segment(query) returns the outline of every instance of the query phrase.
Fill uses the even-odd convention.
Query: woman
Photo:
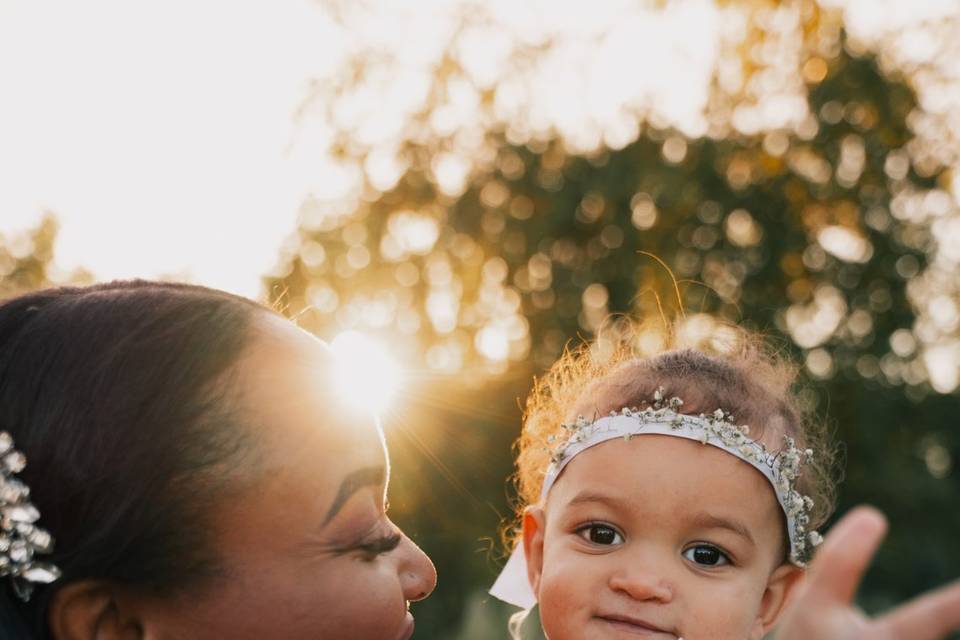
[[[186,285],[134,282],[42,291],[0,304],[0,423],[28,460],[19,477],[29,487],[43,527],[55,537],[55,552],[42,558],[63,574],[52,585],[37,586],[28,602],[21,602],[7,585],[0,587],[1,638],[340,638],[401,640],[412,635],[413,625],[406,603],[425,597],[435,587],[435,571],[426,556],[391,524],[384,511],[389,465],[373,418],[349,412],[330,391],[330,353],[323,344],[267,310],[239,297]]]
[[[401,640],[414,633],[408,603],[426,597],[435,586],[435,573],[427,557],[390,522],[385,512],[389,462],[373,418],[355,413],[339,401],[330,382],[332,358],[326,346],[268,310],[230,294],[187,285],[121,281],[92,287],[45,290],[0,303],[0,424],[28,462],[15,476],[31,489],[29,499],[40,513],[36,525],[51,533],[56,543],[51,554],[38,550],[34,562],[52,581],[6,577],[0,585],[0,637],[69,640],[200,638]],[[887,627],[866,626],[848,603],[882,531],[882,522],[870,512],[856,512],[835,528],[814,568],[809,587],[791,612],[779,638],[814,640],[847,637],[934,639],[960,624],[960,589],[934,595],[895,614],[888,627],[908,629],[910,635],[882,635]],[[17,536],[16,525],[4,510],[3,531]]]

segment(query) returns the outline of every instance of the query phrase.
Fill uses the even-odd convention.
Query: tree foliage
[[[89,274],[81,270],[71,274],[60,273],[53,263],[54,249],[58,227],[56,219],[52,214],[46,214],[33,229],[5,236],[0,233],[0,300],[22,293],[67,281],[78,282],[87,282],[90,278]]]
[[[534,375],[544,371],[569,341],[590,336],[616,313],[644,319],[685,315],[684,330],[709,334],[712,316],[746,324],[782,341],[804,365],[814,391],[805,398],[832,422],[846,449],[846,477],[841,488],[841,510],[864,500],[882,507],[893,520],[893,532],[861,596],[867,608],[881,607],[960,574],[960,562],[950,549],[959,527],[960,482],[952,466],[960,450],[955,385],[932,380],[923,355],[922,306],[916,293],[937,246],[928,218],[954,206],[946,190],[950,174],[945,164],[918,156],[912,122],[920,108],[908,80],[882,71],[874,55],[844,45],[843,35],[825,45],[810,24],[827,19],[813,10],[804,13],[808,45],[793,65],[805,95],[807,116],[788,126],[745,133],[726,121],[696,136],[637,113],[634,140],[583,149],[556,131],[520,136],[515,123],[486,119],[473,139],[468,169],[449,169],[457,134],[432,135],[427,124],[449,97],[450,77],[458,75],[455,57],[443,57],[424,110],[413,114],[408,135],[396,144],[397,179],[388,185],[369,174],[354,198],[341,202],[309,201],[283,266],[266,286],[300,324],[326,338],[350,327],[381,335],[415,373],[405,400],[388,422],[398,471],[393,502],[401,521],[437,561],[442,584],[436,597],[420,605],[417,625],[427,637],[453,637],[469,595],[489,584],[494,574],[491,548],[500,518],[510,511],[504,489],[523,399]],[[369,170],[379,156],[344,132],[337,145],[342,159]],[[725,90],[717,80],[710,108],[731,113],[739,105],[760,103],[758,97]],[[653,328],[648,347],[656,349],[659,337]],[[495,87],[478,91],[494,101]]]

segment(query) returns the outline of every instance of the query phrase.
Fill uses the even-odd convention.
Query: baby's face
[[[772,626],[789,591],[798,584],[801,571],[785,562],[785,537],[782,513],[770,483],[752,466],[715,447],[676,437],[643,434],[628,441],[617,439],[592,447],[572,460],[551,489],[545,507],[531,509],[524,521],[524,535],[531,582],[539,601],[541,620],[549,640],[602,640],[644,638],[698,640],[759,640]]]

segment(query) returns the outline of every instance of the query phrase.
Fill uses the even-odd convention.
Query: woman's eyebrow
[[[324,525],[330,522],[354,493],[365,487],[385,485],[386,477],[386,469],[383,465],[375,467],[367,467],[356,470],[348,474],[342,481],[335,498],[324,520]]]
[[[704,512],[700,512],[690,519],[690,524],[695,527],[702,528],[716,528],[728,530],[746,539],[752,545],[756,545],[755,541],[748,528],[741,522],[734,518],[728,518]]]

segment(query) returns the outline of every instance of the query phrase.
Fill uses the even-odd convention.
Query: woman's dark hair
[[[54,553],[41,559],[59,566],[63,576],[55,583],[38,588],[29,602],[19,601],[5,578],[0,581],[0,638],[48,638],[47,609],[58,586],[77,579],[102,579],[161,592],[214,575],[218,567],[202,521],[206,506],[224,487],[222,471],[249,452],[246,433],[234,418],[227,375],[251,339],[251,324],[257,313],[270,312],[244,298],[198,286],[127,280],[87,287],[65,287],[38,291],[0,302],[0,430],[8,431],[27,459],[27,468],[18,475],[31,488],[31,499],[42,515],[38,524],[56,539]]]

